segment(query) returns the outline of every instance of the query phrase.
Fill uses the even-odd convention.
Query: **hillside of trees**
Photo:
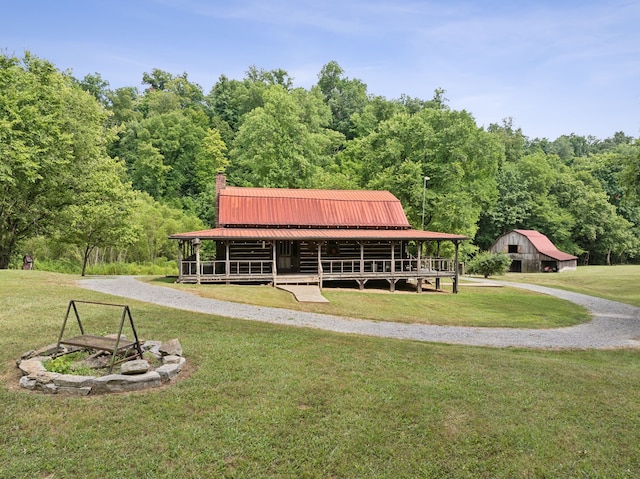
[[[208,228],[215,222],[215,173],[226,171],[228,184],[239,186],[391,190],[401,201],[413,227],[421,228],[424,179],[427,175],[425,229],[465,234],[475,239],[463,248],[466,256],[488,248],[499,235],[516,228],[541,230],[562,250],[579,256],[581,265],[640,261],[640,140],[619,132],[605,139],[567,134],[555,139],[530,138],[508,118],[484,128],[477,125],[472,112],[451,110],[442,89],[427,100],[405,96],[392,100],[370,93],[362,80],[349,77],[335,61],[324,65],[311,89],[298,88],[286,71],[249,68],[242,80],[221,76],[209,92],[189,80],[186,73],[177,75],[157,69],[143,73],[141,85],[115,89],[98,73],[78,79],[28,52],[21,58],[0,54],[0,269],[19,265],[23,254],[34,254],[38,260],[66,261],[79,266],[99,262],[154,262],[175,259],[175,246],[166,238],[171,233]]]

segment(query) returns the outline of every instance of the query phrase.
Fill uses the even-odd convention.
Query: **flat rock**
[[[185,360],[181,356],[173,355],[167,355],[162,358],[162,363],[165,364],[177,364],[181,362],[181,360]]]
[[[149,363],[145,360],[138,359],[125,362],[121,365],[121,374],[126,375],[132,375],[143,374],[149,371],[150,367]]]
[[[172,339],[165,342],[160,346],[159,351],[163,356],[169,356],[171,355],[182,356],[182,348],[180,343],[178,339]]]
[[[58,387],[56,394],[60,395],[69,396],[86,396],[90,394],[92,388],[90,385],[85,387]]]
[[[60,388],[83,388],[87,387],[91,388],[96,377],[90,376],[85,376],[66,374],[61,374],[53,378],[53,383]]]
[[[159,353],[159,349],[162,344],[162,342],[160,341],[148,340],[143,343],[141,347],[142,347],[143,351],[150,351],[154,353]]]
[[[131,391],[154,387],[159,387],[162,383],[160,374],[155,371],[151,371],[144,374],[134,375],[129,375],[113,374],[101,377],[95,379],[92,392],[99,393],[107,393]]]
[[[160,375],[163,383],[169,382],[180,373],[185,362],[186,362],[185,358],[180,358],[179,357],[180,361],[176,363],[168,363],[156,368],[156,372]]]
[[[37,381],[36,379],[28,376],[22,376],[19,381],[19,386],[26,389],[31,390],[32,390],[36,387]]]
[[[29,359],[41,356],[50,356],[57,352],[56,349],[58,343],[53,343],[36,350],[32,350],[27,352],[22,355],[21,359]],[[67,348],[61,346],[59,350],[63,351]]]
[[[32,358],[24,360],[19,363],[18,367],[22,371],[23,375],[34,376],[39,373],[47,372],[43,365],[43,361],[49,358],[37,357]]]

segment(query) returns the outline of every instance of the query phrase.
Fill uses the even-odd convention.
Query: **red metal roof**
[[[556,260],[563,261],[577,259],[577,257],[560,251],[545,235],[535,230],[514,230],[514,231],[527,237],[537,251]]]
[[[271,227],[280,228],[284,227],[341,228],[379,228],[410,229],[409,224],[400,202],[394,195],[387,191],[347,190],[319,190],[228,187],[219,191],[218,222],[220,226],[243,227]]]
[[[188,240],[196,238],[215,240],[307,240],[311,241],[332,240],[415,240],[419,241],[460,240],[466,240],[470,237],[461,235],[409,229],[404,230],[396,229],[320,229],[308,228],[304,229],[266,228],[216,228],[212,229],[170,235],[170,239],[181,239]]]

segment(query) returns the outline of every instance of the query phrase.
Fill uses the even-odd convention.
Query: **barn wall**
[[[512,269],[517,263],[514,262],[520,261],[521,268],[519,272],[528,273],[534,273],[541,272],[543,267],[542,262],[548,258],[540,254],[526,236],[513,231],[500,237],[492,247],[491,251],[495,253],[505,252],[513,260]],[[512,250],[516,249],[517,252],[510,252],[510,245]]]
[[[577,270],[577,259],[573,259],[573,260],[562,261],[558,261],[558,271],[573,271]]]

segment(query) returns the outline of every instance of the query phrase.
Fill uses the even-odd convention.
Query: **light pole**
[[[422,212],[422,230],[424,230],[424,221],[425,207],[425,203],[426,191],[427,181],[431,179],[428,175],[424,177],[423,193]]]

